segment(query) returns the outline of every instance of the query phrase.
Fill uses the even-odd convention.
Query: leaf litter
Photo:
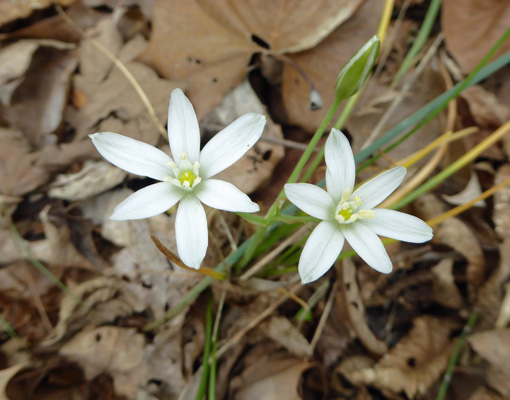
[[[147,325],[175,309],[203,277],[182,269],[160,253],[149,238],[152,232],[175,253],[174,210],[142,221],[113,221],[108,218],[118,203],[151,181],[125,173],[101,160],[86,135],[99,131],[118,132],[169,150],[154,119],[165,125],[170,91],[179,86],[191,99],[201,121],[203,143],[242,114],[258,111],[269,120],[261,141],[220,178],[231,182],[264,204],[274,198],[294,161],[288,140],[297,148],[317,128],[334,96],[333,87],[342,64],[377,30],[383,3],[372,0],[325,0],[311,4],[289,1],[159,1],[132,1],[122,5],[109,1],[60,2],[77,24],[71,27],[48,2],[1,3],[0,19],[0,303],[1,317],[0,398],[151,399],[195,399],[204,366],[203,352],[207,339],[206,294],[190,301],[173,317],[147,332]],[[450,399],[498,400],[510,397],[508,343],[510,259],[509,192],[506,186],[476,208],[436,225],[434,241],[424,246],[392,243],[387,248],[396,268],[392,275],[378,275],[356,257],[342,261],[321,281],[295,289],[293,274],[280,274],[297,263],[290,244],[271,260],[273,276],[263,269],[246,281],[230,270],[226,281],[213,281],[210,292],[213,311],[223,308],[218,324],[216,398],[247,399],[301,399],[324,398],[383,399],[434,399],[469,313],[476,310],[480,315],[451,375]],[[390,28],[401,28],[389,42],[387,62],[368,84],[346,126],[355,150],[359,150],[396,98],[402,102],[383,122],[383,133],[444,91],[448,84],[440,71],[444,62],[456,80],[471,70],[504,30],[508,6],[494,0],[479,14],[475,2],[463,0],[462,10],[451,1],[444,1],[440,28],[446,40],[406,92],[391,83],[428,5],[413,1],[400,26],[394,18]],[[428,220],[510,178],[508,137],[488,149],[465,170],[410,205],[418,216]],[[500,73],[463,92],[457,105],[455,129],[477,126],[478,132],[449,147],[443,162],[474,147],[508,120],[508,74]],[[203,265],[215,267],[255,230],[239,217],[207,209],[211,245]],[[377,170],[425,146],[449,126],[441,114],[376,166]],[[97,46],[111,51],[138,83],[154,109],[153,117],[128,78]],[[310,111],[310,88],[316,87],[326,108]],[[67,286],[68,292],[58,288],[55,278]],[[40,262],[52,275],[40,273]],[[11,229],[13,222],[21,239]]]

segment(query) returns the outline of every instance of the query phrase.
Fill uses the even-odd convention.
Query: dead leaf
[[[453,275],[453,268],[454,260],[451,258],[445,258],[432,268],[431,271],[434,277],[432,291],[432,296],[435,301],[447,307],[454,309],[460,309],[463,304],[463,299],[458,287],[456,286]]]
[[[144,61],[154,66],[161,74],[169,79],[186,81],[188,88],[188,94],[197,112],[199,119],[211,112],[221,101],[224,95],[241,82],[248,72],[248,65],[253,54],[258,53],[280,54],[299,51],[312,47],[354,12],[361,2],[360,0],[321,0],[311,4],[282,0],[278,0],[269,7],[264,1],[213,2],[209,0],[196,0],[184,2],[159,0],[155,5],[153,12],[153,30],[148,49],[143,56]]]
[[[49,196],[54,198],[58,198],[72,201],[81,200],[91,197],[114,187],[121,183],[128,174],[121,169],[103,161],[94,162],[89,160],[84,165],[82,169],[78,172],[65,175],[63,174],[57,176],[54,182],[50,185]]]
[[[489,384],[499,391],[507,399],[510,395],[510,328],[494,330],[476,333],[468,337],[468,340],[476,352],[489,361],[490,366],[487,372],[487,377]]]
[[[10,400],[7,396],[6,392],[6,388],[9,382],[24,366],[23,364],[18,364],[8,368],[0,370],[0,400]]]
[[[499,237],[502,239],[510,238],[510,186],[506,186],[498,190],[494,195],[494,204],[493,219],[495,226],[495,230]],[[498,170],[495,177],[494,185],[497,185],[510,178],[510,164],[503,164]]]
[[[442,5],[442,16],[441,21],[447,47],[458,62],[465,73],[470,73],[482,59],[510,25],[510,3],[505,0],[490,0],[482,3],[476,0],[445,0]],[[493,56],[494,59],[510,49],[510,42],[506,41]]]
[[[501,104],[495,94],[485,89],[478,84],[463,91],[461,95],[468,103],[471,114],[478,125],[485,128],[496,128],[504,124],[510,118],[510,112],[507,106]]]
[[[342,268],[343,283],[345,300],[345,307],[353,328],[363,345],[372,353],[380,355],[385,354],[388,350],[386,343],[376,337],[369,327],[365,315],[365,308],[360,295],[358,284],[356,278],[356,267],[351,259],[345,259]]]
[[[139,385],[147,379],[147,367],[144,355],[145,338],[134,329],[121,328],[110,326],[96,328],[82,331],[75,336],[60,349],[61,354],[81,365],[84,370],[86,378],[90,380],[104,372],[110,373],[113,379],[116,392],[133,399]]]
[[[451,330],[457,325],[451,321],[424,315],[417,318],[411,331],[372,368],[363,369],[352,372],[345,377],[357,385],[370,385],[396,393],[403,391],[410,398],[426,393],[434,382],[441,376],[449,360],[454,344],[450,339]]]
[[[237,188],[246,193],[252,193],[270,179],[277,164],[284,156],[284,146],[259,140],[255,146],[251,149],[235,164],[218,174],[217,178],[233,183]],[[244,114],[251,112],[256,112],[267,116],[267,122],[261,139],[283,139],[281,127],[272,121],[248,81],[245,80],[225,96],[221,105],[203,120],[202,125],[205,137],[210,137],[212,133],[216,133]]]
[[[55,143],[58,138],[49,135],[56,132],[62,121],[64,109],[67,104],[70,80],[71,75],[77,64],[77,58],[67,51],[54,47],[39,47],[33,54],[30,66],[24,74],[24,78],[12,93],[10,100],[10,105],[7,109],[0,103],[0,111],[11,128],[21,130],[33,148],[40,149],[46,144]],[[70,45],[63,44],[64,48]]]
[[[310,356],[310,346],[308,340],[303,335],[287,318],[279,316],[273,316],[259,325],[258,330],[288,350],[290,354],[299,358],[305,358]]]
[[[5,1],[0,2],[0,27],[10,22],[30,16],[35,10],[45,9],[55,3],[65,6],[72,4],[75,0],[60,0],[55,2],[52,0],[32,0],[28,2],[21,1],[17,2]]]
[[[500,396],[484,387],[479,387],[471,396],[468,400],[505,400]]]
[[[362,45],[376,33],[381,14],[383,3],[376,0],[367,0],[353,16],[334,31],[317,46],[309,50],[287,56],[301,68],[314,84],[319,92],[325,105],[323,109],[316,111],[309,110],[309,98],[310,88],[295,68],[284,62],[282,88],[282,96],[289,123],[298,125],[310,132],[314,132],[322,121],[329,107],[333,103],[335,96],[334,90],[337,77],[341,69]]]
[[[308,370],[314,367],[313,363],[291,358],[280,352],[262,356],[248,365],[242,374],[232,379],[230,387],[233,392],[232,398],[236,400],[257,400],[261,399],[272,400],[288,399],[289,400],[301,400],[299,388],[303,373]]]
[[[467,184],[463,190],[458,193],[454,195],[441,195],[449,204],[458,205],[464,204],[474,199],[479,196],[482,192],[480,183],[476,174],[472,169],[471,172],[471,176]],[[480,200],[473,205],[475,207],[484,207],[486,203],[484,200]]]
[[[477,291],[484,280],[486,266],[484,254],[477,238],[467,225],[458,218],[449,218],[435,227],[433,241],[437,243],[446,244],[464,256],[468,263],[466,271],[466,277],[470,299],[475,300],[477,296]],[[444,205],[433,194],[426,194],[414,203],[424,220],[433,218],[446,211]]]
[[[0,193],[9,196],[21,196],[33,190],[44,183],[49,177],[48,172],[41,168],[34,168],[38,155],[32,152],[29,144],[20,131],[4,129],[0,127]]]

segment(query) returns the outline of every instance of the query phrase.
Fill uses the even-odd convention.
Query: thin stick
[[[147,110],[151,119],[158,130],[164,138],[168,139],[167,132],[157,116],[156,112],[144,91],[136,79],[122,62],[111,52],[96,40],[95,39],[89,38],[92,44],[101,52],[114,63],[114,64],[121,72],[131,84],[143,103]],[[60,5],[56,3],[55,6],[60,16],[71,26],[84,37],[86,37],[86,32],[67,15]]]
[[[333,286],[332,290],[328,299],[325,307],[320,319],[313,337],[310,343],[309,352],[310,355],[313,354],[315,348],[320,338],[329,315],[338,289],[338,281],[336,281]]]
[[[242,329],[238,332],[227,342],[217,351],[217,357],[218,359],[223,356],[226,352],[236,345],[250,330],[254,328],[259,324],[266,318],[272,314],[276,309],[288,299],[288,295],[283,295],[252,320]],[[295,293],[303,287],[300,283],[290,290],[291,293]]]

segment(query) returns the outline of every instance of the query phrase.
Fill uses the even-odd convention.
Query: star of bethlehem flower
[[[395,167],[371,179],[353,191],[355,180],[355,163],[351,147],[346,137],[339,130],[333,129],[325,144],[326,180],[327,191],[311,184],[301,183],[285,185],[285,192],[289,200],[302,210],[314,217],[322,220],[313,231],[306,242],[299,261],[298,268],[303,283],[308,283],[316,280],[326,273],[338,257],[346,240],[357,253],[369,266],[382,273],[391,273],[392,263],[378,235],[408,242],[419,243],[430,240],[433,236],[432,229],[423,221],[413,216],[397,211],[375,208],[399,186],[406,174],[406,167]]]
[[[238,160],[255,144],[262,134],[265,123],[265,116],[254,113],[246,114],[236,120],[216,135],[200,150],[200,133],[197,118],[192,105],[180,89],[175,89],[171,95],[168,120],[168,133],[172,157],[150,145],[115,133],[107,132],[96,133],[90,136],[99,153],[107,160],[118,167],[136,175],[146,176],[159,181],[134,193],[116,207],[110,219],[117,220],[126,220],[146,218],[165,212],[180,201],[177,212],[175,226],[177,247],[180,258],[187,266],[198,269],[205,256],[208,244],[208,232],[206,215],[201,202],[213,208],[235,212],[258,212],[260,207],[231,183],[211,178]]]

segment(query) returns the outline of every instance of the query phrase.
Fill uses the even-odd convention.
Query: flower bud
[[[348,62],[341,71],[337,79],[335,88],[335,92],[337,99],[344,100],[353,95],[361,89],[367,78],[378,55],[380,48],[380,38],[375,34]]]

